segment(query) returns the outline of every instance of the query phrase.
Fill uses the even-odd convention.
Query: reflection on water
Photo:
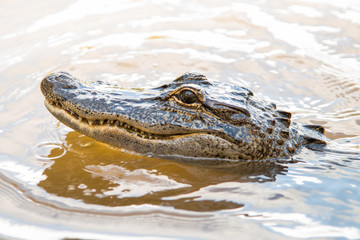
[[[0,238],[28,239],[37,231],[36,239],[63,239],[67,238],[98,239],[125,239],[149,236],[153,238],[211,239],[262,238],[274,239],[291,238],[339,238],[360,239],[360,152],[360,6],[358,0],[275,0],[259,1],[149,0],[94,1],[76,0],[52,1],[37,0],[29,4],[23,0],[1,2],[0,12]],[[327,152],[304,149],[294,157],[293,163],[262,165],[243,164],[219,167],[189,164],[134,155],[91,140],[58,123],[45,109],[39,87],[40,79],[54,70],[68,71],[82,79],[118,85],[122,87],[149,88],[165,84],[187,71],[198,70],[210,78],[251,89],[255,94],[272,99],[280,108],[293,113],[293,119],[308,124],[322,124],[326,129],[329,140]]]
[[[182,198],[175,200],[168,200],[175,196],[190,193],[211,185],[227,182],[259,182],[276,181],[276,174],[285,174],[287,167],[274,163],[263,164],[241,163],[225,167],[193,166],[172,161],[145,157],[123,153],[119,150],[111,148],[71,130],[66,136],[66,141],[68,148],[65,154],[59,155],[58,148],[54,148],[49,155],[49,159],[54,159],[54,163],[43,172],[45,179],[39,182],[39,186],[45,189],[48,193],[80,200],[86,203],[97,204],[108,206],[121,206],[147,204],[166,206],[195,211],[212,211],[237,208],[242,207],[241,199],[235,202],[229,201],[193,200],[193,198]]]

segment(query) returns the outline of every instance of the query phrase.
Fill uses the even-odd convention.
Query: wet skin
[[[291,113],[277,110],[275,105],[257,97],[249,90],[245,88],[208,80],[203,74],[193,72],[186,73],[168,84],[152,89],[123,89],[119,87],[113,87],[99,83],[86,83],[64,72],[50,74],[41,81],[41,90],[45,97],[45,104],[48,110],[61,122],[77,131],[97,140],[111,145],[144,154],[152,154],[159,157],[197,159],[238,160],[254,160],[288,158],[304,146],[310,145],[324,145],[324,128],[314,125],[304,125],[291,121]]]

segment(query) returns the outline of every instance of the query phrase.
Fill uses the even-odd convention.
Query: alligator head
[[[60,72],[49,75],[42,80],[41,89],[45,97],[45,105],[52,114],[63,123],[73,129],[97,140],[111,145],[144,154],[152,154],[158,156],[177,156],[195,158],[245,160],[271,159],[288,157],[306,144],[324,144],[323,135],[324,129],[319,126],[306,126],[290,121],[291,114],[287,112],[276,110],[276,105],[255,97],[251,91],[245,88],[208,80],[204,75],[197,73],[186,73],[168,84],[152,89],[125,89],[104,85],[85,83],[65,72]]]

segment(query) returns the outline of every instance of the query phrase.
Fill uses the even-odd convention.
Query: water
[[[126,0],[120,1],[37,1],[30,4],[23,0],[3,2],[0,8],[0,209],[0,238],[21,239],[55,239],[70,238],[93,239],[215,239],[223,238],[238,239],[338,238],[360,239],[360,6],[358,1],[299,0],[247,1],[161,1]],[[282,109],[293,112],[293,119],[308,124],[320,124],[326,127],[329,144],[327,152],[318,152],[306,149],[294,157],[294,163],[278,164],[270,167],[238,166],[231,168],[209,168],[140,156],[115,149],[79,134],[61,124],[45,109],[39,87],[40,80],[50,72],[64,69],[85,80],[98,80],[127,87],[155,87],[168,82],[187,71],[197,70],[214,79],[250,88],[255,94],[271,99]]]

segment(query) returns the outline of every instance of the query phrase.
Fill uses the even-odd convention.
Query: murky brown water
[[[232,239],[311,238],[318,237],[360,239],[360,3],[355,0],[330,1],[326,0],[212,1],[161,1],[124,0],[120,1],[34,1],[2,1],[0,8],[0,238],[39,239],[81,238],[86,239],[136,239],[142,237],[152,238],[209,239],[228,238]],[[280,108],[293,112],[293,117],[302,123],[323,124],[330,139],[328,151],[317,152],[306,149],[294,157],[298,164],[277,164],[267,168],[248,165],[219,168],[197,166],[129,154],[83,136],[61,124],[45,109],[39,87],[40,80],[50,71],[65,70],[85,80],[100,80],[128,87],[154,87],[168,82],[186,71],[197,70],[212,78],[249,88],[257,95],[265,96],[277,103]]]

